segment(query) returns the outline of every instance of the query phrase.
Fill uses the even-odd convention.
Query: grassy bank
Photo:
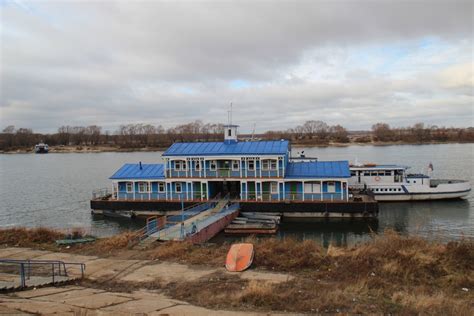
[[[470,238],[448,243],[433,242],[417,237],[402,236],[392,231],[387,231],[382,235],[376,235],[367,243],[345,248],[330,247],[326,250],[315,241],[265,239],[259,240],[248,238],[255,246],[254,268],[288,273],[294,279],[278,284],[244,280],[233,275],[222,273],[190,282],[173,283],[165,287],[158,281],[138,284],[115,283],[111,281],[89,282],[90,286],[105,287],[120,291],[126,291],[140,288],[159,289],[172,297],[205,307],[270,311],[317,312],[428,314],[449,314],[470,315],[474,308],[474,271],[472,267],[474,260],[474,242]],[[55,247],[54,240],[58,237],[57,232],[45,230],[8,229],[0,231],[0,241],[1,245],[39,247],[85,254],[121,258],[146,259],[170,261],[196,265],[222,267],[229,244],[196,246],[189,243],[167,242],[154,244],[144,249],[132,245],[133,234],[125,233],[89,244],[72,247],[68,249]]]

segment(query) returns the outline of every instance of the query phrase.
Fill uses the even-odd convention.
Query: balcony
[[[207,168],[204,170],[166,170],[166,177],[169,178],[277,178],[283,178],[283,170],[281,167],[278,171],[276,170],[264,170],[256,169],[252,170],[242,169],[242,171],[238,170],[234,170],[227,168],[217,168],[213,169]]]

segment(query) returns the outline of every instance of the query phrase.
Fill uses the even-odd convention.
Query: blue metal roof
[[[141,169],[139,164],[125,164],[108,179],[164,179],[164,164],[141,164]]]
[[[349,161],[316,161],[314,162],[291,162],[287,164],[285,178],[347,178],[351,177],[350,172],[349,165]]]
[[[203,156],[226,155],[258,155],[281,154],[285,154],[288,152],[289,142],[285,140],[280,141],[255,141],[231,143],[217,142],[205,142],[183,143],[175,143],[170,147],[166,151],[162,156]]]

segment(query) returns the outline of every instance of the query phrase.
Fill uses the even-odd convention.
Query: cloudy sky
[[[370,129],[372,124],[381,121],[397,126],[406,126],[421,121],[442,126],[474,126],[473,67],[473,1],[467,1],[222,1],[145,1],[129,3],[125,1],[0,1],[1,18],[0,109],[0,128],[10,124],[20,127],[30,127],[39,132],[53,132],[61,125],[99,125],[114,131],[119,124],[144,122],[167,127],[199,119],[205,122],[225,122],[230,101],[234,103],[234,122],[242,126],[243,131],[250,131],[256,122],[258,131],[289,128],[311,119],[342,125],[350,129]]]

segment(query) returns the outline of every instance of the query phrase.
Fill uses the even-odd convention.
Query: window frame
[[[201,162],[199,161],[195,161],[194,167],[195,171],[201,171]]]
[[[150,189],[149,187],[149,183],[145,181],[142,181],[138,182],[138,193],[147,193],[151,192],[148,190]]]
[[[271,194],[275,194],[278,193],[278,182],[272,181],[274,182],[270,182],[270,192]]]
[[[212,171],[217,171],[217,162],[216,160],[212,160],[210,161],[209,170]]]
[[[248,160],[247,163],[248,171],[255,171],[256,169],[256,165],[255,160]],[[250,163],[252,163],[252,167],[250,167]]]
[[[262,165],[262,170],[266,171],[270,170],[270,161],[267,159],[265,159],[261,161]]]
[[[232,171],[239,171],[240,169],[240,161],[238,160],[232,160],[232,162],[231,167]],[[237,166],[237,168],[234,167]]]
[[[158,182],[158,188],[157,186],[158,192],[159,193],[164,193],[165,191],[165,183],[163,182]]]
[[[134,191],[134,187],[133,182],[126,182],[126,193],[133,193]],[[131,188],[129,191],[129,184]]]
[[[176,182],[175,185],[175,193],[183,193],[182,188],[182,183],[180,182]],[[178,189],[178,184],[179,186],[179,192]]]
[[[277,170],[278,166],[278,164],[276,160],[270,160],[270,170]]]
[[[327,193],[337,193],[336,190],[336,182],[332,181],[333,182],[327,182]],[[330,191],[330,187],[334,188],[333,189],[333,191]]]

